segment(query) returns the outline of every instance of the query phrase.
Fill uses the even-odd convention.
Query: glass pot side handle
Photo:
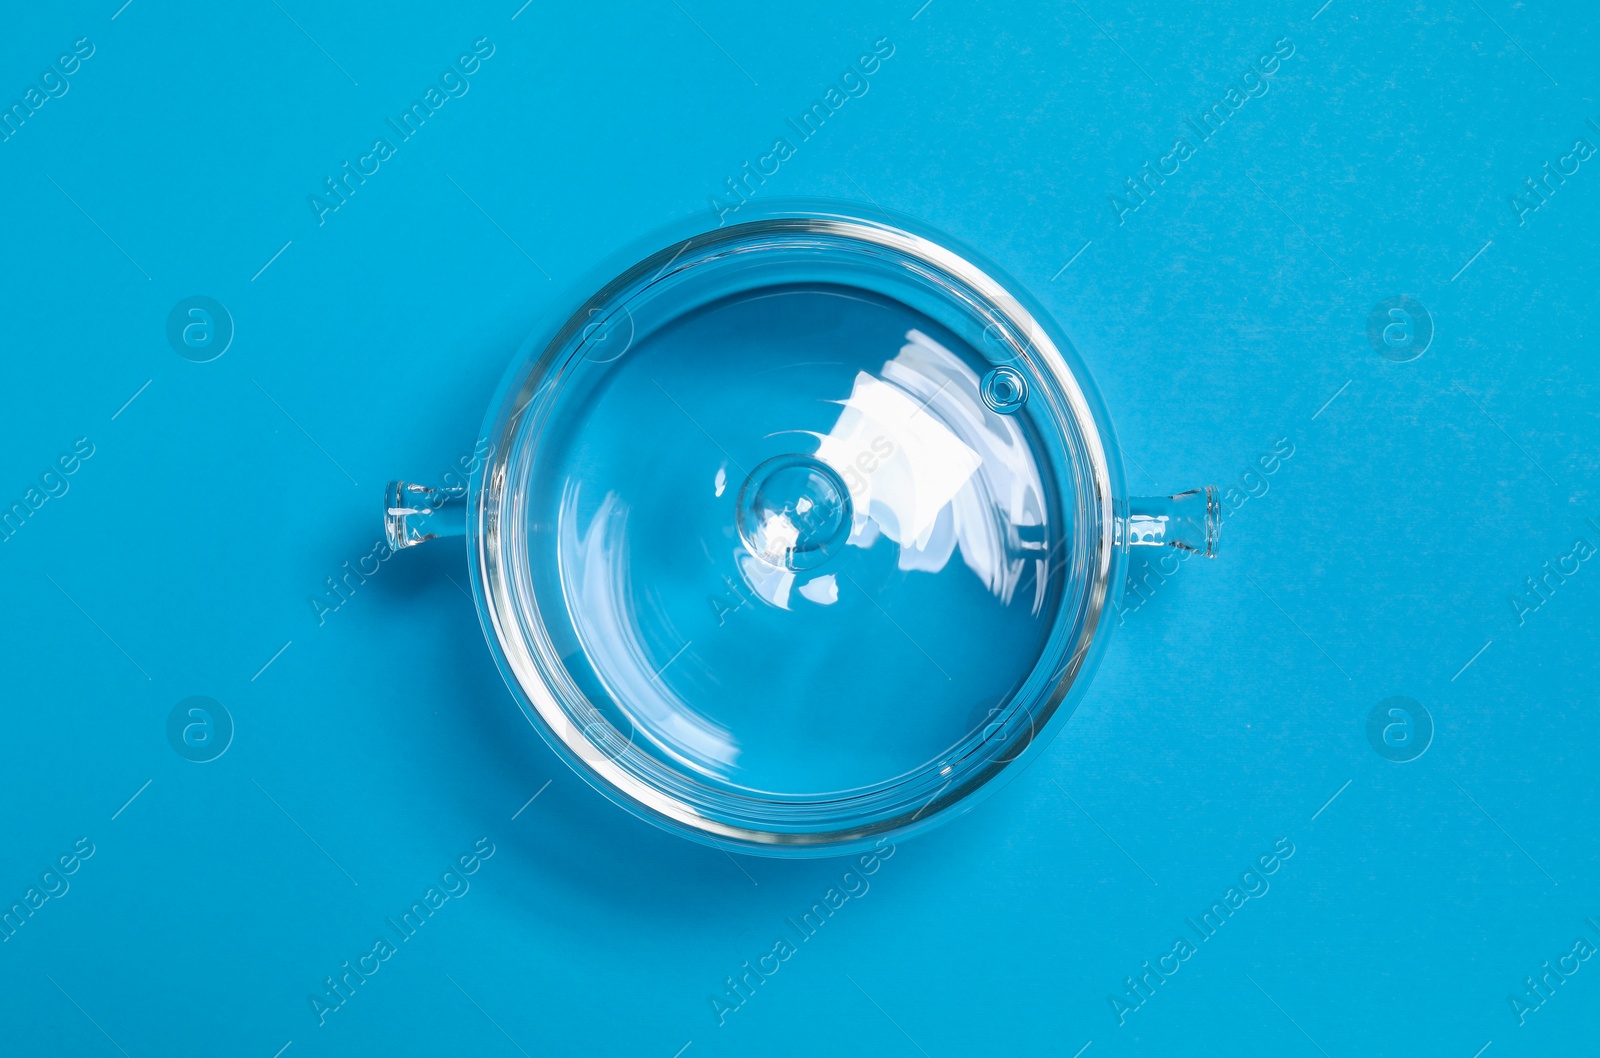
[[[1128,501],[1128,512],[1125,522],[1125,543],[1129,546],[1175,547],[1211,558],[1216,557],[1221,523],[1221,509],[1216,486],[1206,486],[1170,496],[1133,498]]]
[[[385,488],[384,517],[385,538],[389,547],[396,551],[439,538],[465,535],[468,492],[466,486],[438,488],[392,480]]]

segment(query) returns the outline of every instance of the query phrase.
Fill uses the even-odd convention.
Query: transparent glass
[[[1125,501],[1108,418],[1067,340],[1020,288],[972,254],[904,219],[778,209],[757,220],[667,241],[533,337],[507,375],[484,428],[493,452],[465,490],[390,483],[384,521],[393,548],[466,532],[476,600],[486,635],[516,700],[557,753],[597,789],[651,822],[712,845],[771,855],[835,855],[926,828],[967,807],[1038,752],[1071,713],[1110,631],[1104,618],[1131,546],[1172,546],[1214,556],[1219,516],[1214,488]]]

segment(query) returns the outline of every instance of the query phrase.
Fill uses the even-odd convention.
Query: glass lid
[[[685,826],[752,842],[834,842],[888,827],[970,791],[1024,751],[1061,702],[1094,633],[1110,564],[1109,474],[1092,412],[1057,342],[989,275],[940,245],[882,224],[814,217],[768,220],[709,233],[658,253],[605,287],[529,360],[499,419],[500,443],[478,503],[478,555],[494,629],[535,717],[608,786]]]

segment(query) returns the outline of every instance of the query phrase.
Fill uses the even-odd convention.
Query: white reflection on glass
[[[855,513],[848,543],[869,549],[882,534],[899,545],[899,569],[939,572],[959,547],[964,564],[1007,606],[1029,562],[1040,560],[1019,554],[1041,545],[1020,539],[1017,528],[1045,525],[1044,491],[1036,463],[1017,417],[994,414],[981,402],[979,377],[962,359],[924,333],[912,329],[898,355],[884,365],[880,377],[859,372],[834,429],[820,437],[816,457],[836,470],[849,488]],[[1045,578],[1037,577],[1033,613],[1042,608]],[[803,597],[812,598],[809,583],[800,589]]]
[[[800,586],[798,590],[802,596],[819,605],[830,605],[837,602],[839,593],[835,577],[831,574],[823,574]]]
[[[739,566],[746,584],[765,602],[781,609],[789,610],[790,592],[796,578],[795,572],[776,567],[742,549],[735,552],[735,560]],[[790,545],[798,534],[785,517],[777,516],[763,523],[763,532],[780,534]],[[788,526],[788,533],[783,533],[782,526]]]

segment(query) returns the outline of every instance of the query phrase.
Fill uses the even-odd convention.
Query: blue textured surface
[[[1600,122],[1592,6],[1461,2],[1170,5],[1083,0],[991,11],[950,2],[761,8],[702,0],[618,6],[392,4],[381,10],[103,0],[7,12],[0,97],[23,105],[0,145],[6,228],[0,370],[0,504],[23,503],[0,544],[6,674],[0,901],[21,905],[0,933],[7,1052],[86,1055],[617,1054],[1026,1054],[1541,1055],[1591,1050],[1600,997],[1600,941],[1594,765],[1599,451],[1595,348]],[[504,693],[464,593],[459,546],[398,555],[319,620],[324,581],[372,554],[385,479],[435,480],[471,448],[486,402],[514,347],[567,283],[647,230],[699,211],[783,136],[795,150],[755,194],[870,199],[952,232],[1028,283],[1074,337],[1117,422],[1134,491],[1233,486],[1221,560],[1145,570],[1091,693],[1049,753],[980,808],[844,881],[849,863],[740,860],[652,830],[594,795],[546,750]],[[196,364],[167,342],[168,313],[194,294],[226,305],[236,331],[221,357]],[[167,717],[191,695],[222,702],[237,728],[226,754],[202,764],[175,753]],[[1368,739],[1368,713],[1398,695],[1432,715],[1432,746],[1412,761]],[[1425,304],[1436,330],[1425,352],[1368,341],[1368,313],[1398,294]],[[789,125],[879,39],[895,51],[807,140]],[[480,39],[493,47],[408,140],[389,125]],[[385,937],[390,952],[335,1010],[319,1016],[310,1000]],[[346,161],[373,171],[335,212],[308,204]],[[390,925],[432,889],[437,908],[410,940]],[[724,989],[783,939],[794,949],[733,995]],[[809,940],[788,920],[831,898],[836,907]],[[1135,197],[1124,185],[1147,164],[1170,173]],[[1206,139],[1189,124],[1215,102],[1227,119]]]

